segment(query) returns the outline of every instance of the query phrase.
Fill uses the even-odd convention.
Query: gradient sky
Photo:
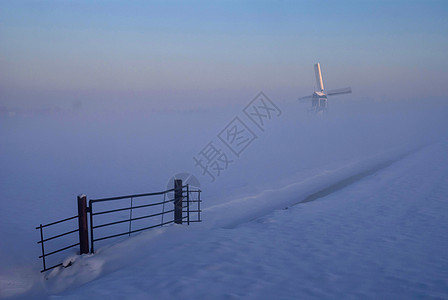
[[[315,84],[313,66],[316,61],[321,63],[326,89],[352,86],[356,96],[380,99],[427,99],[431,97],[447,97],[448,90],[448,1],[181,1],[0,1],[0,104],[8,107],[57,105],[64,106],[74,101],[81,101],[88,106],[89,101],[137,99],[151,103],[164,102],[185,97],[197,97],[196,105],[213,105],[217,94],[248,101],[246,95],[255,95],[260,89],[275,97],[296,98],[312,92]]]

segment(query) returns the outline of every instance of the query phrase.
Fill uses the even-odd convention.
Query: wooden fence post
[[[80,195],[77,197],[78,203],[78,214],[79,234],[80,250],[80,254],[84,254],[89,253],[88,229],[87,220],[87,204],[86,195]]]
[[[183,192],[182,191],[182,180],[180,179],[175,179],[174,182],[175,195],[174,202],[174,207],[175,205],[174,212],[174,222],[177,224],[182,224],[182,197]]]

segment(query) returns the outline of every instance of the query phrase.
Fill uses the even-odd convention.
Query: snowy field
[[[213,184],[194,164],[193,157],[237,115],[246,104],[205,111],[180,111],[112,113],[63,113],[52,115],[1,117],[0,197],[0,297],[27,299],[78,299],[88,297],[95,299],[297,299],[448,298],[448,211],[446,207],[448,195],[448,162],[447,105],[437,102],[430,108],[422,102],[396,103],[341,101],[323,118],[307,115],[305,106],[278,98],[276,102],[283,114],[269,123],[264,132],[258,132],[258,138]],[[180,172],[192,172],[201,181],[204,203],[203,222],[187,226],[170,226],[146,232],[103,246],[93,255],[76,256],[76,250],[65,254],[75,262],[71,267],[40,274],[38,235],[35,226],[73,215],[76,211],[76,195],[84,193],[91,198],[164,190],[170,176]]]

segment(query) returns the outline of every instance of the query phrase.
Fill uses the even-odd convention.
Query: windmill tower
[[[328,96],[336,95],[345,94],[351,93],[352,91],[350,87],[331,90],[325,93],[323,82],[320,64],[318,63],[314,65],[317,87],[318,90],[313,93],[312,95],[299,98],[299,101],[304,102],[311,100],[312,105],[310,111],[311,111],[317,114],[318,113],[326,112],[328,105]]]

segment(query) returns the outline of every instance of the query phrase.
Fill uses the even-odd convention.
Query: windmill
[[[325,92],[323,84],[321,69],[319,63],[314,65],[317,87],[318,91],[315,91],[312,95],[303,97],[298,99],[299,101],[304,102],[311,100],[312,106],[310,110],[311,111],[317,114],[318,113],[326,112],[328,104],[327,96],[329,96],[352,93],[352,91],[350,87],[331,90]]]

